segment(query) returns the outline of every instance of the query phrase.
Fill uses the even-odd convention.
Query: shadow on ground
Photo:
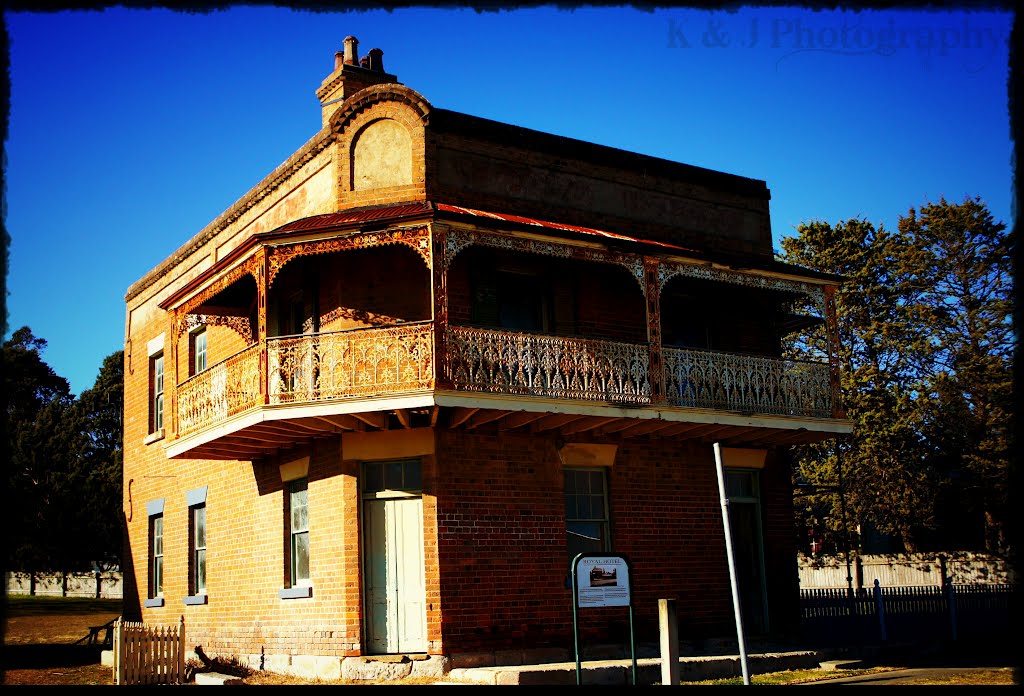
[[[19,645],[4,645],[0,663],[4,671],[23,669],[41,669],[69,667],[99,664],[102,648],[97,646],[66,644],[21,644]]]

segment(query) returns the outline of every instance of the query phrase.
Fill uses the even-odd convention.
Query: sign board
[[[573,559],[572,568],[574,641],[576,657],[576,685],[582,684],[582,677],[579,638],[578,612],[580,608],[625,606],[629,608],[630,646],[633,660],[632,679],[633,686],[637,683],[637,668],[631,597],[630,572],[630,565],[627,558],[621,554],[584,552],[579,554]]]
[[[600,555],[582,554],[576,560],[575,572],[577,599],[577,605],[581,608],[592,607],[631,606],[631,598],[629,565],[624,557],[616,555]]]

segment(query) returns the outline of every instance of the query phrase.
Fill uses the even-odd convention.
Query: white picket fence
[[[114,657],[113,678],[116,685],[146,684],[182,684],[185,680],[185,638],[184,615],[177,625],[154,626],[136,622],[127,622],[119,618],[115,624],[113,650]]]

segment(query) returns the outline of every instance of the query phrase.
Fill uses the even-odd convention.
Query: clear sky
[[[156,9],[4,13],[9,53],[10,104],[5,156],[6,228],[10,236],[6,336],[25,324],[49,344],[43,358],[79,393],[93,385],[103,358],[125,345],[125,290],[225,210],[319,130],[321,113],[314,92],[329,71],[346,35],[358,37],[360,54],[381,47],[385,69],[437,107],[767,181],[775,245],[804,221],[839,222],[856,216],[892,228],[900,215],[929,202],[981,196],[996,218],[1012,226],[1012,146],[1008,106],[1009,38],[1013,17],[1009,11],[817,11],[799,8],[745,8],[732,11],[582,7],[561,11],[555,6],[489,11],[426,6],[392,11],[310,12],[283,6],[236,6],[208,13]]]

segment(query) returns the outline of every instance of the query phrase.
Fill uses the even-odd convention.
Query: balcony
[[[245,429],[245,416],[275,411],[279,419],[314,412],[322,421],[327,413],[351,414],[374,409],[373,400],[421,397],[425,404],[442,392],[490,398],[493,412],[502,415],[526,408],[529,401],[542,401],[549,412],[594,414],[587,404],[609,407],[649,410],[648,421],[660,421],[666,411],[679,411],[677,421],[687,421],[687,413],[723,412],[745,416],[779,416],[812,419],[833,419],[835,401],[828,365],[748,355],[666,347],[662,349],[666,399],[658,404],[652,398],[649,345],[453,326],[444,332],[445,361],[435,361],[436,338],[433,321],[273,338],[252,345],[180,384],[177,391],[177,440],[193,439],[219,430],[218,438]],[[383,419],[363,417],[364,421],[384,428]]]

